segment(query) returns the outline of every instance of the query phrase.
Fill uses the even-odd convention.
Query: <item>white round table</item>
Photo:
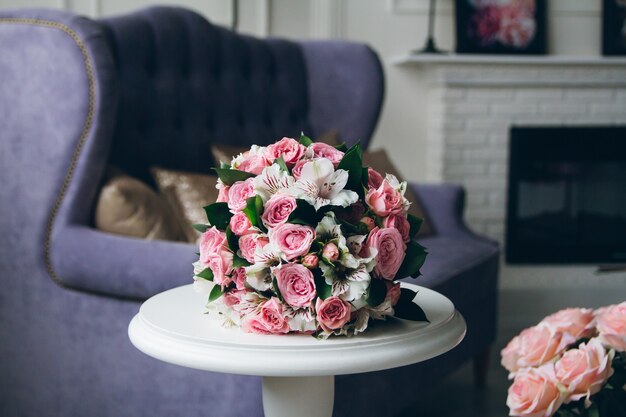
[[[414,301],[425,311],[430,323],[401,320],[393,318],[383,322],[378,322],[364,333],[352,338],[340,337],[318,340],[308,335],[260,335],[243,333],[238,328],[223,328],[218,321],[203,313],[207,296],[195,292],[191,284],[157,294],[142,304],[139,312],[131,321],[128,331],[131,342],[141,351],[162,361],[196,369],[218,372],[263,376],[263,406],[266,417],[331,417],[333,408],[334,396],[334,375],[369,372],[413,364],[442,354],[455,347],[464,337],[466,330],[465,321],[446,297],[429,289],[403,283],[403,286],[418,291]]]

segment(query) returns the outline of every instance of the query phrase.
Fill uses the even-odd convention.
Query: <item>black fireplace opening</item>
[[[510,264],[626,264],[626,126],[606,127],[512,127],[510,134],[510,143],[507,222],[506,227],[506,260]]]

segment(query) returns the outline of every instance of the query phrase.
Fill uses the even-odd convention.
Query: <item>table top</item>
[[[319,340],[309,335],[294,334],[284,335],[262,335],[245,333],[237,328],[223,328],[219,322],[205,314],[206,295],[196,293],[191,285],[181,286],[153,296],[142,305],[139,312],[131,321],[128,332],[132,343],[142,352],[166,362],[202,370],[238,374],[268,376],[315,376],[360,373],[392,368],[420,362],[444,353],[458,345],[465,335],[466,329],[465,321],[447,298],[434,291],[403,282],[403,286],[419,292],[414,301],[424,310],[431,323],[415,322],[391,318],[385,321],[375,321],[367,331],[354,337],[332,337],[327,340]]]

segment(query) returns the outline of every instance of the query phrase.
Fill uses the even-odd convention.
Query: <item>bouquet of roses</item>
[[[392,316],[427,322],[423,311],[413,301],[416,293],[400,286],[394,278],[417,277],[427,253],[414,239],[423,220],[406,213],[410,204],[405,198],[406,183],[362,165],[362,153],[359,143],[350,148],[317,143],[302,134],[300,140],[285,138],[267,147],[255,146],[215,170],[219,178],[217,202],[205,207],[209,224],[193,226],[202,233],[199,242],[199,260],[194,263],[194,284],[198,290],[209,294],[208,312],[222,318],[225,325],[239,326],[246,332],[267,334],[308,333],[323,338],[333,335],[355,335],[365,330],[370,320]]]
[[[587,416],[592,417],[626,417],[626,302],[594,310],[578,308],[565,309],[547,317],[536,326],[526,329],[510,341],[501,353],[503,366],[511,373],[510,377],[514,379],[513,385],[509,388],[507,402],[511,416],[548,417],[555,415],[561,417]]]

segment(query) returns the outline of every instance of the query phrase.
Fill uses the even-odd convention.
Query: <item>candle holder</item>
[[[428,35],[424,46],[422,49],[413,51],[413,53],[419,54],[428,53],[433,53],[435,54],[448,53],[437,48],[434,38],[434,34],[436,7],[436,0],[430,0],[429,5],[428,28]]]

